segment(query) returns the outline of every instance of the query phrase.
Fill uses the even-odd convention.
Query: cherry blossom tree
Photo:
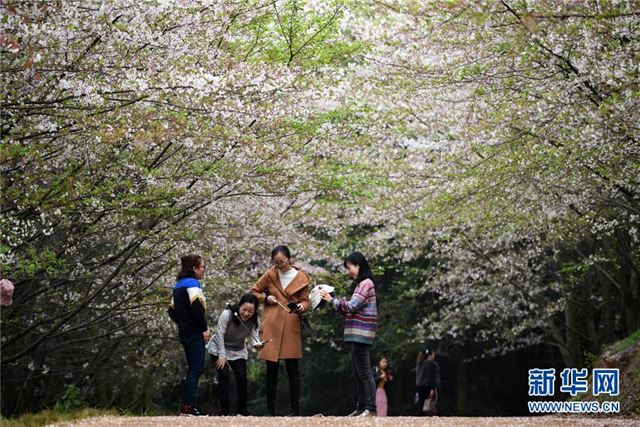
[[[638,328],[638,160],[637,45],[638,9],[630,2],[584,4],[572,2],[453,2],[383,2],[348,17],[359,36],[376,47],[367,54],[366,75],[369,87],[358,98],[377,107],[387,126],[383,131],[395,143],[406,162],[396,168],[403,176],[394,195],[400,196],[392,219],[389,215],[368,241],[370,247],[387,247],[394,260],[409,261],[425,256],[432,261],[423,291],[432,295],[438,311],[431,310],[424,338],[481,341],[494,353],[551,339],[560,349],[568,366],[581,366],[584,351],[593,351],[616,334],[624,335]],[[595,318],[609,319],[599,325],[593,324]]]
[[[180,254],[203,253],[209,266],[205,287],[211,320],[267,267],[269,248],[282,242],[293,248],[297,263],[348,293],[339,265],[349,250],[360,250],[372,260],[386,304],[381,304],[379,346],[391,350],[427,341],[456,352],[460,358],[486,357],[548,341],[559,348],[567,366],[581,366],[584,351],[596,352],[599,346],[640,327],[639,191],[638,32],[640,12],[634,2],[456,1],[155,1],[112,0],[81,2],[5,2],[2,6],[0,37],[3,76],[1,169],[2,187],[0,261],[2,276],[15,283],[14,304],[2,309],[2,387],[15,397],[3,400],[3,415],[54,403],[67,385],[78,386],[93,404],[142,409],[180,378],[182,355],[165,311]],[[335,320],[314,314],[318,333],[306,342],[319,356],[339,350]]]
[[[2,311],[3,387],[20,390],[12,400],[3,402],[3,412],[10,413],[55,401],[65,383],[78,385],[99,404],[139,407],[140,402],[127,400],[159,371],[179,369],[172,360],[181,356],[165,312],[177,260],[182,253],[197,252],[207,257],[210,273],[206,285],[212,311],[221,310],[227,299],[252,283],[251,271],[265,265],[267,248],[281,242],[299,243],[312,238],[296,226],[289,212],[301,212],[317,192],[312,181],[324,181],[323,190],[330,193],[335,186],[328,172],[314,166],[335,154],[334,135],[351,133],[348,106],[322,94],[335,69],[362,46],[334,38],[344,5],[336,1],[317,10],[300,2],[153,2],[111,1],[82,3],[51,2],[5,3],[2,15],[3,73],[6,77],[2,122],[2,273],[16,284],[15,304]]]

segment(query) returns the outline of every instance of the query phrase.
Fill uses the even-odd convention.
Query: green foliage
[[[264,363],[256,360],[251,360],[247,365],[247,375],[248,381],[256,383],[260,382],[264,379],[265,375],[265,367]]]
[[[640,347],[638,344],[640,341],[640,331],[636,331],[632,334],[608,346],[603,350],[598,358],[593,360],[591,367],[600,367],[615,368],[619,370],[620,380],[619,393],[614,400],[620,402],[621,408],[620,415],[627,416],[636,416],[640,414],[640,401],[639,397],[640,387]],[[597,401],[602,402],[610,399],[610,396],[604,395],[594,396],[589,393],[576,396],[575,400]]]
[[[598,360],[597,355],[594,354],[587,351],[584,355],[584,367],[590,370],[596,366],[597,358]]]
[[[63,273],[68,272],[68,267],[66,261],[58,258],[56,254],[50,250],[41,250],[31,247],[27,247],[25,251],[25,262],[20,263],[17,269],[12,273],[19,277],[32,277],[41,275],[50,276],[54,276]]]
[[[338,0],[325,2],[323,10],[319,12],[311,8],[304,0],[288,0],[284,2],[275,2],[266,9],[264,13],[254,18],[251,22],[235,24],[233,28],[251,35],[246,38],[238,37],[228,43],[229,50],[235,53],[238,59],[256,63],[284,64],[290,66],[316,67],[330,64],[346,62],[355,55],[363,51],[364,45],[357,41],[345,41],[336,37],[341,17],[347,2]]]
[[[87,407],[88,403],[84,399],[81,390],[75,385],[71,384],[66,388],[64,392],[60,398],[56,403],[54,407],[54,411],[62,413],[68,413],[72,411],[76,411],[83,408]]]
[[[633,333],[627,337],[623,339],[616,342],[605,349],[604,354],[613,355],[624,351],[640,343],[640,330],[638,330]]]

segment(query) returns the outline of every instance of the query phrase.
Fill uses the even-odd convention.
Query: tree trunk
[[[468,381],[467,374],[467,365],[462,361],[458,362],[457,383],[457,415],[462,416],[466,415],[467,405],[468,401],[467,390],[467,385]]]
[[[632,333],[640,328],[640,282],[638,274],[634,270],[629,267],[628,271],[629,271],[627,284],[628,284],[626,295],[623,298],[623,302],[625,309],[628,335]]]
[[[604,327],[602,340],[603,344],[608,344],[615,341],[615,329],[616,299],[612,296],[613,286],[609,280],[605,279],[602,285],[603,297],[603,323]]]
[[[570,362],[569,367],[582,368],[582,353],[579,327],[578,322],[580,315],[580,306],[574,301],[577,286],[576,285],[567,300],[567,304],[565,310],[565,316],[567,343],[569,351]]]
[[[598,287],[599,283],[597,269],[592,268],[587,275],[584,288],[581,299],[582,303],[581,312],[584,314],[580,317],[584,323],[588,340],[588,349],[590,353],[597,354],[600,348],[600,341],[596,324],[594,309],[591,302],[591,295],[594,294],[593,289]]]
[[[567,344],[565,337],[559,327],[552,320],[550,323],[550,331],[553,338],[560,352],[563,361],[566,366],[572,366],[571,353]]]

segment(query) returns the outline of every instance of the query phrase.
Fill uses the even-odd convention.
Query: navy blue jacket
[[[171,304],[168,310],[169,315],[173,321],[177,324],[180,336],[183,337],[196,334],[200,334],[208,329],[207,323],[205,315],[206,301],[199,282],[194,278],[183,278],[178,281],[173,289],[173,294]]]

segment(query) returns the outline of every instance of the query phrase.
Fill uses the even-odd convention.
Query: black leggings
[[[426,415],[424,411],[423,410],[424,403],[427,399],[432,389],[432,388],[424,386],[421,386],[417,387],[418,398],[417,407],[417,411],[416,415],[418,416],[422,416]]]
[[[300,389],[301,389],[299,366],[299,359],[284,359],[286,368],[288,374],[291,398],[291,412],[296,415],[299,414]],[[277,382],[279,366],[279,362],[267,361],[267,404],[268,410],[271,415],[275,415],[275,399],[277,386]]]
[[[235,376],[238,400],[237,414],[242,415],[247,415],[247,371],[245,358],[235,360],[227,360],[227,364],[221,370],[216,368],[218,377],[218,391],[221,408],[221,415],[229,415],[230,406],[229,393],[229,383],[230,377],[229,366],[231,366]],[[215,366],[218,356],[212,356],[211,358]]]
[[[375,412],[376,408],[375,398],[376,388],[370,363],[370,354],[371,346],[359,343],[351,342],[351,353],[352,363],[357,385],[357,409],[361,411],[367,410]]]

